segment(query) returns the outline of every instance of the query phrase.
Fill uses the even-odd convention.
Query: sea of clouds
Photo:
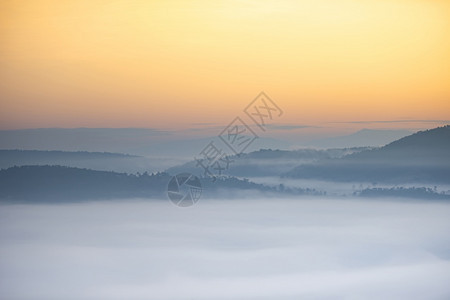
[[[274,299],[450,299],[450,203],[406,200],[324,199],[319,198],[218,200],[201,199],[194,207],[178,208],[166,200],[159,201],[142,199],[55,205],[0,205],[0,299]]]

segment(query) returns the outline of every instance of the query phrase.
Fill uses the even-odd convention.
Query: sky
[[[450,118],[450,2],[437,0],[327,0],[305,1],[282,0],[212,1],[203,0],[127,1],[82,0],[78,1],[39,0],[33,1],[4,1],[0,1],[0,129],[44,128],[49,127],[135,127],[177,129],[227,125],[263,90],[283,111],[283,115],[273,122],[287,126],[300,126],[298,130],[315,126],[355,128],[396,128],[417,129],[446,123]]]

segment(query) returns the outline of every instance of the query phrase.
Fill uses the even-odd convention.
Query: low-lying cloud
[[[444,202],[352,200],[311,198],[301,199],[202,200],[195,206],[188,209],[177,208],[167,201],[141,200],[59,205],[1,205],[0,210],[0,298],[5,299],[441,299],[450,297],[448,282],[450,275],[450,205]]]

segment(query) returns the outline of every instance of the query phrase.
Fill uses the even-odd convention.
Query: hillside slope
[[[300,165],[287,172],[284,176],[296,178],[328,180],[335,181],[379,182],[394,183],[417,182],[440,183],[450,183],[450,126],[441,127],[416,133],[393,142],[381,148],[351,154],[339,159],[331,159],[309,164]]]
[[[167,199],[167,187],[172,176],[166,173],[145,174],[137,175],[123,173],[100,171],[60,166],[23,166],[21,167],[14,167],[4,170],[0,170],[0,201],[21,202],[56,202],[61,203],[65,202],[90,200],[111,199],[144,198]],[[284,194],[317,194],[315,190],[305,189],[288,189],[271,187],[232,177],[219,178],[214,182],[211,178],[200,178],[204,197],[216,198],[226,195],[229,199],[242,192],[254,192]]]
[[[310,149],[288,150],[279,150],[263,149],[248,153],[244,153],[238,156],[236,155],[229,157],[230,161],[227,168],[222,172],[226,175],[241,177],[253,177],[278,176],[292,169],[293,166],[322,160],[342,157],[349,154],[359,152],[371,148],[346,148],[342,149],[328,149],[324,150]],[[190,162],[172,167],[165,171],[171,174],[176,174],[182,172],[188,172],[195,174],[202,175],[204,171],[194,160]]]

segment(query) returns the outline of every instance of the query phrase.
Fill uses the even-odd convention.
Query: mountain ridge
[[[333,159],[312,164],[300,165],[287,172],[283,176],[295,178],[315,178],[323,180],[342,181],[355,181],[360,180],[372,182],[425,182],[450,183],[450,125],[418,132],[393,142],[383,147],[351,154],[339,159]]]

